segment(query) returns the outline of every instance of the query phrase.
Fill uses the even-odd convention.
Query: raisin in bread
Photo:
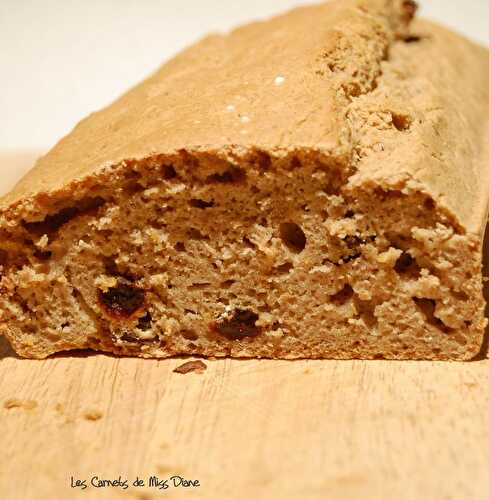
[[[58,351],[85,348],[132,356],[165,357],[176,355],[294,358],[470,359],[480,351],[485,325],[481,270],[481,254],[489,187],[489,56],[486,50],[445,29],[414,19],[415,3],[397,0],[342,0],[296,10],[268,21],[245,26],[226,36],[211,36],[185,51],[109,107],[88,117],[36,164],[32,171],[0,202],[0,329],[20,355],[40,359]]]

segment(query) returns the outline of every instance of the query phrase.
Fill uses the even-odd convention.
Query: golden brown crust
[[[440,205],[448,208],[465,231],[474,233],[482,237],[486,225],[489,194],[489,184],[482,179],[488,179],[489,159],[489,51],[473,44],[454,33],[425,21],[418,21],[412,25],[412,43],[397,44],[383,68],[383,74],[376,91],[357,100],[350,109],[350,125],[360,144],[359,178],[351,181],[362,183],[368,179],[391,185],[408,184],[430,193]],[[386,131],[385,115],[390,113],[398,133]]]
[[[488,193],[480,179],[486,177],[489,135],[487,121],[489,58],[487,51],[450,32],[427,23],[417,24],[413,34],[421,33],[421,40],[407,45],[394,62],[407,85],[401,86],[382,73],[382,61],[390,56],[389,49],[395,37],[401,33],[412,9],[405,1],[355,1],[347,0],[299,9],[266,22],[256,23],[237,30],[228,36],[213,35],[193,46],[162,67],[158,72],[105,109],[88,117],[43,158],[12,192],[0,201],[0,208],[10,221],[23,213],[36,211],[50,197],[62,198],[72,195],[77,182],[94,177],[128,159],[141,159],[157,153],[172,154],[181,150],[210,152],[222,157],[239,156],[253,148],[281,155],[293,149],[314,149],[336,158],[351,158],[357,145],[355,131],[368,138],[379,131],[360,122],[344,125],[353,99],[367,112],[371,111],[370,93],[380,84],[386,89],[383,110],[401,109],[413,122],[406,137],[381,137],[375,142],[387,147],[364,162],[365,175],[393,179],[393,174],[418,181],[452,211],[468,231],[480,233],[486,217]]]
[[[34,168],[0,204],[4,210],[27,197],[45,194],[62,197],[69,195],[69,184],[101,173],[105,168],[117,165],[127,159],[141,159],[158,153],[171,154],[181,150],[212,152],[220,156],[241,155],[250,148],[265,149],[280,155],[299,148],[316,149],[330,156],[346,157],[350,154],[347,130],[344,125],[344,109],[349,100],[339,90],[334,70],[328,68],[330,57],[342,58],[344,49],[353,62],[362,65],[362,74],[353,77],[346,71],[340,71],[364,92],[373,88],[380,69],[380,63],[397,31],[401,30],[403,10],[397,1],[387,0],[363,1],[342,0],[313,7],[301,8],[266,22],[257,23],[238,29],[228,36],[215,35],[207,37],[163,66],[158,72],[105,109],[89,116],[44,157],[39,160]]]

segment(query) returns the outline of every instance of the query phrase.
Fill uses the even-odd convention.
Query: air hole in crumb
[[[302,164],[301,160],[296,156],[293,156],[290,163],[291,168],[294,169],[300,168]]]
[[[149,311],[143,317],[139,318],[137,326],[138,329],[145,331],[151,329],[152,317]]]
[[[200,199],[191,199],[189,203],[192,207],[201,209],[205,209],[210,208],[214,206],[214,202],[212,201],[207,201]]]
[[[435,316],[436,305],[436,301],[432,299],[420,298],[413,297],[413,300],[418,308],[424,316],[427,322],[433,326],[441,330],[445,333],[450,333],[453,329],[445,325],[440,319]]]
[[[63,209],[54,214],[46,216],[43,221],[35,222],[23,222],[23,225],[27,231],[39,236],[56,233],[61,227],[76,217],[93,213],[106,202],[103,198],[99,197],[89,198],[77,202],[77,206],[69,207]]]
[[[341,305],[346,303],[347,301],[351,299],[354,294],[353,290],[351,286],[347,284],[338,292],[330,297],[330,302],[331,302],[337,305]]]
[[[52,252],[50,251],[42,251],[37,249],[34,251],[34,255],[38,260],[45,261],[49,260],[52,256]]]
[[[400,114],[396,113],[392,113],[392,122],[395,128],[399,131],[404,131],[409,129],[411,125],[412,121],[412,119],[407,115]]]
[[[403,252],[397,260],[394,268],[397,273],[402,274],[409,274],[415,277],[419,277],[421,270],[415,259],[407,252]]]
[[[189,228],[187,231],[187,235],[189,239],[196,240],[207,240],[210,238],[209,237],[200,232],[198,229],[194,228]]]
[[[373,359],[376,360],[384,360],[385,358],[385,356],[383,354],[379,353],[375,355]]]
[[[376,240],[376,236],[374,235],[363,238],[356,236],[349,235],[342,240],[346,246],[348,250],[352,251],[344,254],[338,262],[338,264],[346,264],[358,258],[362,255],[361,247]]]
[[[357,311],[359,316],[363,321],[368,328],[372,329],[376,327],[378,323],[377,317],[375,315],[375,307],[376,307],[374,303],[370,301],[363,301],[355,297],[354,302],[355,300],[355,307]]]
[[[115,256],[104,257],[104,263],[105,273],[110,276],[120,277],[124,279],[128,282],[133,282],[137,280],[127,269],[123,270],[119,267],[116,261]]]
[[[173,179],[178,176],[177,175],[175,168],[171,165],[163,165],[162,167],[162,171],[163,179],[165,180],[169,180]]]
[[[119,340],[123,342],[131,343],[135,344],[140,343],[144,343],[144,341],[137,336],[130,332],[125,332],[120,336]],[[117,339],[114,335],[114,339],[117,340]]]
[[[433,199],[431,198],[426,198],[423,204],[425,209],[429,211],[431,211],[435,209],[435,203]]]
[[[215,322],[211,325],[211,329],[230,340],[240,340],[246,337],[255,337],[260,333],[261,329],[255,325],[259,317],[255,312],[247,309],[235,309],[232,314],[225,313]]]
[[[256,246],[247,236],[243,237],[243,242],[245,246],[249,248],[254,249],[256,248]]]
[[[231,168],[222,173],[216,173],[211,175],[207,177],[207,182],[212,183],[236,183],[244,181],[246,177],[246,174],[244,170],[238,167],[231,167]]]
[[[353,218],[355,214],[353,210],[347,210],[345,213],[344,218]]]
[[[117,286],[109,289],[105,292],[99,289],[99,302],[106,313],[112,317],[121,318],[128,318],[138,311],[144,305],[145,299],[145,291],[135,286],[129,281],[123,278],[119,278]]]
[[[289,273],[294,267],[294,266],[291,262],[287,262],[285,263],[280,265],[276,267],[275,268],[276,273],[279,274],[289,274]]]
[[[184,252],[186,251],[185,244],[182,242],[177,242],[174,246],[175,250],[177,250],[179,252]]]
[[[222,289],[229,289],[235,282],[236,281],[231,279],[229,280],[223,281],[220,286],[221,286]]]
[[[300,253],[305,249],[307,241],[306,236],[300,226],[291,222],[281,223],[279,229],[280,237],[285,245],[291,250],[296,253]]]
[[[185,329],[180,331],[180,335],[187,340],[191,341],[195,341],[198,340],[199,337],[195,331],[191,329]]]

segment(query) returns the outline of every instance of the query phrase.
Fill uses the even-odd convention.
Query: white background
[[[46,149],[68,132],[86,114],[108,104],[121,93],[140,80],[179,50],[210,31],[226,31],[238,24],[271,15],[304,3],[299,0],[8,0],[0,0],[0,149]],[[422,15],[442,22],[489,46],[489,0],[421,0]]]

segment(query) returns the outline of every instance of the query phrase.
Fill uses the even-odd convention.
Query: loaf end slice
[[[486,51],[445,30],[421,21],[408,28],[415,11],[413,2],[377,1],[342,1],[297,10],[273,20],[242,28],[226,37],[210,37],[182,54],[110,107],[86,119],[56,147],[0,202],[1,330],[21,356],[43,358],[59,351],[88,348],[123,355],[161,358],[180,354],[253,358],[471,359],[480,351],[485,325],[481,270],[489,158],[487,123],[489,60]],[[459,74],[461,60],[467,69]]]

